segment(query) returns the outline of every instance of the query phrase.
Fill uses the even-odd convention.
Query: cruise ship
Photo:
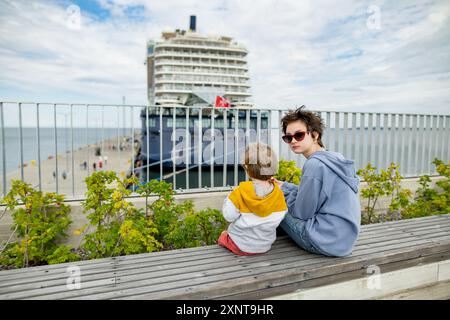
[[[229,37],[225,36],[204,36],[196,32],[196,16],[190,16],[190,29],[163,32],[161,41],[148,41],[147,46],[147,66],[148,100],[150,105],[177,105],[190,106],[214,104],[217,96],[226,98],[233,107],[251,107],[250,78],[246,59],[248,52],[246,48]]]
[[[150,170],[159,170],[160,166],[174,168],[194,168],[198,166],[212,166],[235,165],[234,149],[234,128],[238,122],[239,134],[238,148],[240,155],[248,142],[256,140],[257,128],[259,129],[259,138],[264,142],[267,138],[267,130],[268,122],[267,115],[253,110],[249,72],[247,62],[248,50],[228,36],[203,36],[196,31],[196,16],[190,16],[190,29],[162,32],[162,38],[157,41],[152,40],[147,42],[147,76],[149,108],[141,111],[142,135],[140,160],[141,176],[145,176],[148,166]],[[186,142],[174,143],[174,136],[179,129],[190,131],[190,156],[181,155]],[[215,140],[218,136],[227,137],[226,143],[212,145],[210,134],[213,126]],[[195,137],[198,133],[200,114],[203,141],[199,145]],[[224,103],[225,108],[217,108],[218,99]],[[202,158],[198,159],[200,145]],[[172,161],[180,158],[188,161]],[[244,132],[245,128],[250,128],[249,132]],[[227,156],[223,157],[225,149]]]

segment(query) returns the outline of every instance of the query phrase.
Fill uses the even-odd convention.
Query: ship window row
[[[231,46],[227,43],[225,43],[217,42],[219,41],[196,40],[192,41],[183,39],[184,40],[172,40],[171,43],[176,44],[184,45],[203,46],[215,47],[222,48],[227,48]]]
[[[158,66],[155,71],[158,72],[183,72],[206,73],[218,74],[217,73],[229,74],[230,76],[235,75],[243,75],[248,76],[248,73],[246,71],[237,69],[232,69],[224,67],[222,68],[207,67],[175,66],[177,67],[167,66]]]
[[[156,81],[161,80],[184,81],[210,82],[222,82],[231,83],[246,84],[249,82],[245,79],[233,77],[219,76],[210,76],[190,75],[186,75],[182,74],[180,75],[164,75],[156,76]]]
[[[155,49],[155,54],[181,55],[186,55],[193,56],[191,55],[212,56],[223,57],[234,58],[238,58],[242,59],[245,58],[246,54],[242,53],[222,53],[208,52],[208,50],[203,50],[181,49],[169,50],[165,49]]]
[[[186,59],[194,61],[205,61],[203,60],[219,61],[223,62],[228,61],[238,61],[242,63],[245,63],[245,58],[243,57],[237,57],[229,55],[211,54],[195,54],[195,55],[183,53],[171,53],[166,56],[158,55],[155,58],[159,60],[165,58],[170,58],[176,61],[178,61],[182,59]]]
[[[186,128],[187,122],[186,118],[180,118],[176,117],[176,124],[175,128]],[[202,118],[202,128],[212,128],[212,123],[211,118]],[[224,128],[224,118],[218,118],[214,120],[214,128]],[[226,120],[228,125],[227,128],[235,129],[235,122],[234,117],[228,116]],[[165,128],[173,128],[173,118],[163,118],[163,123],[165,124]],[[238,122],[238,129],[245,129],[247,126],[247,122],[245,118],[241,118]],[[189,118],[189,127],[199,127],[199,119]],[[267,119],[261,118],[261,129],[267,129],[268,123]],[[254,118],[250,122],[250,129],[257,129],[257,122]],[[155,127],[157,123],[153,124],[149,122],[150,127]],[[157,120],[154,117],[153,120]],[[151,120],[152,118],[148,119]]]
[[[226,86],[220,85],[207,84],[201,85],[193,85],[185,84],[187,85],[179,84],[162,84],[164,85],[159,84],[158,86],[157,84],[155,89],[160,91],[169,90],[184,90],[188,91],[193,90],[207,88],[214,88],[218,90],[223,90],[227,92],[242,92],[247,93],[248,91],[247,89],[237,86],[230,85]]]
[[[155,62],[155,66],[162,65],[160,64],[182,65],[188,64],[192,65],[205,67],[206,66],[213,66],[215,67],[219,65],[221,66],[230,68],[233,67],[246,68],[246,62],[228,61],[224,63],[222,61],[220,64],[216,61],[212,61],[211,59],[204,59],[201,61],[197,60],[199,59],[194,60],[190,58],[181,58],[175,59],[165,58],[163,59],[157,59]]]

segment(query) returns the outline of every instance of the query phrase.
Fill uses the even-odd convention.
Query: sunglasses
[[[299,142],[303,140],[308,132],[309,131],[298,131],[293,134],[294,135],[287,134],[282,136],[283,141],[288,144],[292,142],[292,139],[295,138],[295,140]]]

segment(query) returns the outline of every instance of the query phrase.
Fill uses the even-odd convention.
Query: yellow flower
[[[112,199],[115,201],[118,201],[122,199],[122,194],[118,191],[114,191],[112,195]]]

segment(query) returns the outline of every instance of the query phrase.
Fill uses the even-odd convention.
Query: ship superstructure
[[[196,16],[190,16],[190,30],[183,30],[167,31],[162,33],[162,39],[158,41],[150,40],[147,44],[147,58],[148,100],[150,105],[185,105],[190,106],[212,104],[217,96],[225,97],[230,102],[231,106],[252,106],[247,58],[248,51],[243,45],[226,36],[204,36],[196,32]]]

